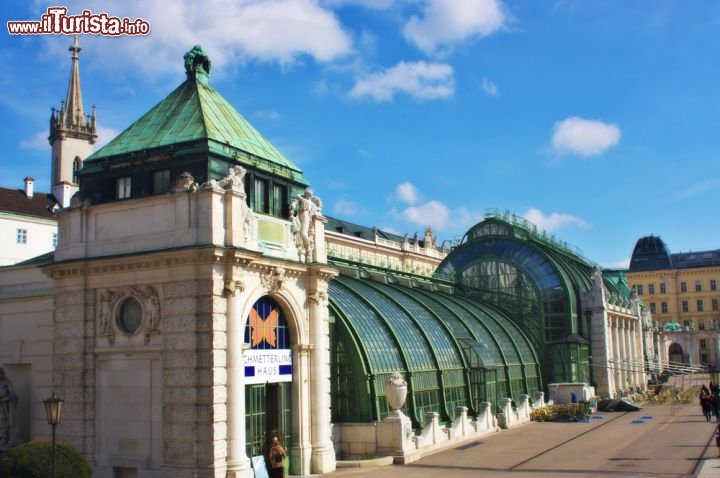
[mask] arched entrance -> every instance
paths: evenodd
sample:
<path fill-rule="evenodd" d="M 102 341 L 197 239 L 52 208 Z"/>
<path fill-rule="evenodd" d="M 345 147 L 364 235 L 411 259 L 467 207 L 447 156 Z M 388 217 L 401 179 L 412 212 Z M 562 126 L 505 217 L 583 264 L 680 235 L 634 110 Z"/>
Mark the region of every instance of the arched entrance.
<path fill-rule="evenodd" d="M 680 363 L 684 363 L 684 356 L 683 349 L 681 345 L 677 343 L 673 343 L 669 346 L 668 353 L 670 362 Z"/>
<path fill-rule="evenodd" d="M 287 449 L 291 446 L 291 398 L 292 364 L 289 332 L 286 319 L 280 306 L 270 297 L 262 297 L 253 306 L 245 324 L 244 342 L 251 347 L 244 352 L 245 398 L 247 453 L 249 457 L 262 455 L 266 457 L 273 436 L 279 437 Z"/>

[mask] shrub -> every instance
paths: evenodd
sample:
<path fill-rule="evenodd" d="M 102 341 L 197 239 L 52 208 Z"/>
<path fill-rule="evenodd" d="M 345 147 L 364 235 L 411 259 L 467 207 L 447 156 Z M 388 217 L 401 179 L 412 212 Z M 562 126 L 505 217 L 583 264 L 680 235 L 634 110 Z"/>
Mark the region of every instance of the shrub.
<path fill-rule="evenodd" d="M 46 478 L 51 476 L 52 466 L 52 441 L 32 441 L 20 445 L 11 449 L 0 457 L 0 476 L 11 478 Z M 68 444 L 56 442 L 55 453 L 55 465 L 57 478 L 92 478 L 92 472 L 87 462 L 81 453 Z"/>

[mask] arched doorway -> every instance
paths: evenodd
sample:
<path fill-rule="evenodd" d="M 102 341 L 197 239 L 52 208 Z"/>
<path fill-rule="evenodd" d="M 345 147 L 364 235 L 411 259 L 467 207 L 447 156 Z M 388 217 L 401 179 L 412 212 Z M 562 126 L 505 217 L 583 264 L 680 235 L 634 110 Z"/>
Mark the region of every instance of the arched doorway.
<path fill-rule="evenodd" d="M 292 357 L 290 346 L 289 330 L 285 316 L 279 305 L 271 297 L 262 297 L 253 306 L 245 324 L 244 342 L 251 347 L 244 352 L 245 398 L 247 453 L 249 457 L 262 455 L 266 456 L 273 436 L 279 437 L 287 449 L 291 446 L 291 403 Z"/>
<path fill-rule="evenodd" d="M 684 363 L 684 356 L 683 349 L 681 345 L 677 343 L 673 343 L 669 346 L 668 353 L 670 362 L 680 363 Z"/>

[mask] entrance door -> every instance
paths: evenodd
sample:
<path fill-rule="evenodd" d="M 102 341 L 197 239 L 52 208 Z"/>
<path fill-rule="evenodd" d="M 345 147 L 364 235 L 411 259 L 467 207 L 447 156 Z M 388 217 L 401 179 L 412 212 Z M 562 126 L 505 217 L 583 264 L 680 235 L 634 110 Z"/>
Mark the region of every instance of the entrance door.
<path fill-rule="evenodd" d="M 245 396 L 247 453 L 249 457 L 266 456 L 273 437 L 277 436 L 285 448 L 290 448 L 291 433 L 290 403 L 292 380 L 292 358 L 290 348 L 289 332 L 284 314 L 278 304 L 271 297 L 262 297 L 253 306 L 247 319 L 244 338 L 251 347 L 244 353 L 245 392 Z"/>
<path fill-rule="evenodd" d="M 274 436 L 279 437 L 285 448 L 289 450 L 291 437 L 290 391 L 291 383 L 268 383 L 268 384 L 246 385 L 246 423 L 247 453 L 249 457 L 262 455 L 267 456 L 271 441 Z"/>
<path fill-rule="evenodd" d="M 674 343 L 669 346 L 669 361 L 676 363 L 681 364 L 685 363 L 683 349 L 681 345 L 677 343 Z"/>

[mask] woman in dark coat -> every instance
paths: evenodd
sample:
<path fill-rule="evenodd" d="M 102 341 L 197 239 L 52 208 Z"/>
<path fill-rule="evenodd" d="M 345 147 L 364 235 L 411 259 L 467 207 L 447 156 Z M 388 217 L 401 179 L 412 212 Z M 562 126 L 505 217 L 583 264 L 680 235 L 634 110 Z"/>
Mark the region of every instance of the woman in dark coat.
<path fill-rule="evenodd" d="M 273 437 L 272 447 L 269 453 L 269 459 L 271 471 L 271 478 L 284 478 L 285 464 L 285 458 L 287 455 L 286 451 L 277 437 Z"/>

